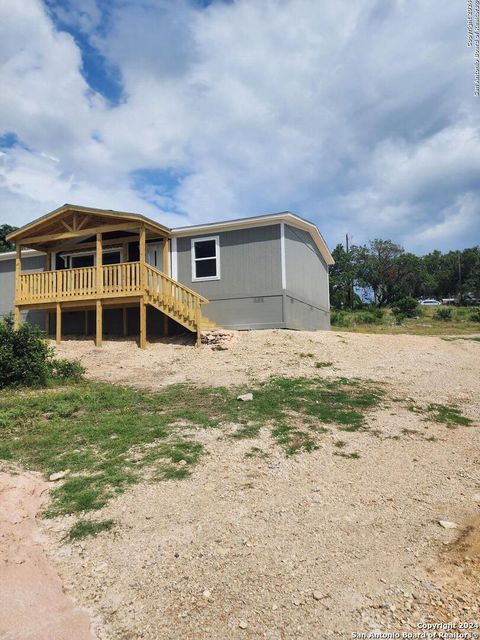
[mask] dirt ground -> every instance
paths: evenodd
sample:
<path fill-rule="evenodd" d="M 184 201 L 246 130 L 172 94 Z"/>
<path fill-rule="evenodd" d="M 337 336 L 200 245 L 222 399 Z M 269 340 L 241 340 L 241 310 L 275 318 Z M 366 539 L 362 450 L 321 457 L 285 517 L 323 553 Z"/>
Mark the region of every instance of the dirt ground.
<path fill-rule="evenodd" d="M 42 520 L 43 550 L 62 582 L 65 594 L 80 607 L 88 609 L 100 640 L 249 639 L 299 639 L 350 638 L 352 633 L 376 630 L 421 631 L 429 624 L 480 624 L 479 592 L 480 576 L 480 342 L 402 335 L 373 335 L 332 332 L 263 331 L 239 333 L 225 351 L 197 350 L 181 341 L 152 344 L 143 352 L 131 341 L 107 341 L 100 350 L 87 341 L 65 341 L 58 349 L 60 355 L 81 358 L 91 378 L 152 389 L 183 380 L 207 385 L 253 384 L 272 375 L 298 376 L 355 377 L 386 382 L 390 399 L 410 398 L 417 403 L 457 404 L 478 426 L 451 428 L 428 421 L 395 402 L 380 406 L 369 418 L 370 431 L 352 433 L 328 431 L 317 451 L 286 458 L 265 429 L 255 440 L 233 441 L 218 432 L 197 431 L 196 436 L 209 451 L 188 480 L 136 485 L 95 514 L 95 518 L 114 518 L 117 528 L 76 544 L 60 541 L 74 518 Z M 360 458 L 340 457 L 334 442 L 340 438 L 346 443 L 344 451 L 358 453 Z M 261 457 L 245 457 L 254 445 L 263 452 Z M 443 528 L 438 521 L 455 522 L 455 528 Z M 332 362 L 332 366 L 316 369 L 315 362 Z M 8 640 L 30 637 L 10 634 Z"/>
<path fill-rule="evenodd" d="M 15 475 L 0 472 L 0 637 L 4 640 L 94 640 L 89 613 L 69 599 L 64 592 L 62 582 L 52 563 L 48 561 L 44 550 L 49 544 L 48 538 L 41 533 L 39 523 L 35 518 L 48 497 L 49 484 L 39 474 L 27 473 Z"/>

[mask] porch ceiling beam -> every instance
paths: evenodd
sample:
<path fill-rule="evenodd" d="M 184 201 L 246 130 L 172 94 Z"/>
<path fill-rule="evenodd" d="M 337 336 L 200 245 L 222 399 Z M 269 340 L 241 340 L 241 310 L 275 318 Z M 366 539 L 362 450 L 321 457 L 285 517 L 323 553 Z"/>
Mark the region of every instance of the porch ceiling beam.
<path fill-rule="evenodd" d="M 56 245 L 50 245 L 48 249 L 50 251 L 62 252 L 69 251 L 82 251 L 86 249 L 96 248 L 96 241 L 90 241 L 92 242 L 72 243 L 64 243 Z M 119 238 L 113 238 L 105 240 L 102 239 L 102 243 L 104 247 L 114 245 L 121 247 L 125 241 L 132 242 L 138 241 L 139 238 L 137 234 L 136 236 L 129 236 L 126 238 L 121 237 Z"/>
<path fill-rule="evenodd" d="M 105 225 L 94 227 L 81 229 L 80 231 L 73 231 L 54 234 L 48 234 L 39 236 L 35 236 L 21 239 L 23 244 L 28 245 L 46 242 L 51 242 L 78 237 L 94 235 L 98 233 L 104 233 L 134 229 L 138 229 L 138 223 L 131 222 L 115 225 Z"/>

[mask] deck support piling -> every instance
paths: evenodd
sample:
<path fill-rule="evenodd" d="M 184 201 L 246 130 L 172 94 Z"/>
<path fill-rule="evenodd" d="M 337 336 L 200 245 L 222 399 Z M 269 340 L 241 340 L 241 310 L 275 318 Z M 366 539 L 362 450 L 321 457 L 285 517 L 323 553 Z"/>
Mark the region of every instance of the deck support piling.
<path fill-rule="evenodd" d="M 20 326 L 21 316 L 20 308 L 17 304 L 17 306 L 15 306 L 14 319 L 14 329 L 17 330 L 18 330 Z"/>
<path fill-rule="evenodd" d="M 56 343 L 58 346 L 61 342 L 62 324 L 62 313 L 61 304 L 57 302 L 56 305 Z"/>
<path fill-rule="evenodd" d="M 139 345 L 141 349 L 146 349 L 146 305 L 143 297 L 140 301 L 140 326 Z"/>
<path fill-rule="evenodd" d="M 96 323 L 95 346 L 97 347 L 102 347 L 103 329 L 103 305 L 101 300 L 96 300 Z"/>
<path fill-rule="evenodd" d="M 84 313 L 84 335 L 87 336 L 88 334 L 88 310 L 85 310 Z"/>
<path fill-rule="evenodd" d="M 21 245 L 18 241 L 16 244 L 15 277 L 15 284 L 16 298 L 19 298 L 20 288 L 21 262 Z M 15 330 L 18 330 L 20 325 L 20 309 L 18 305 L 15 306 L 14 322 L 14 326 Z"/>

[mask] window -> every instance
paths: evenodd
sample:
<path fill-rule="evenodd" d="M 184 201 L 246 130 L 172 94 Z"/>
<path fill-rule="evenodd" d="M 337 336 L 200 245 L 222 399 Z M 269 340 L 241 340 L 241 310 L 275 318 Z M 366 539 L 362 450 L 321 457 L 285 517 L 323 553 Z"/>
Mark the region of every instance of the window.
<path fill-rule="evenodd" d="M 70 268 L 91 267 L 95 266 L 95 252 L 91 251 L 84 251 L 70 254 L 59 254 L 58 257 L 62 259 L 64 264 L 63 268 Z M 120 248 L 108 248 L 103 250 L 102 255 L 102 262 L 104 265 L 121 263 Z"/>
<path fill-rule="evenodd" d="M 191 243 L 192 261 L 192 281 L 207 280 L 216 280 L 220 279 L 220 257 L 219 236 L 197 239 L 192 239 Z"/>

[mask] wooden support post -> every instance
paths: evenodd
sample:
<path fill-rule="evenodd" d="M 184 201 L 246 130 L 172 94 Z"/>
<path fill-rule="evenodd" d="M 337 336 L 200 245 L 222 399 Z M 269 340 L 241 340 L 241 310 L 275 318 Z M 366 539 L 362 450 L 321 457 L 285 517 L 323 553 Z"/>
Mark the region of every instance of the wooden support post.
<path fill-rule="evenodd" d="M 51 324 L 50 320 L 51 316 L 50 311 L 46 311 L 45 316 L 45 331 L 48 338 L 50 334 L 50 324 Z"/>
<path fill-rule="evenodd" d="M 84 313 L 84 335 L 87 336 L 88 334 L 88 310 L 85 310 Z"/>
<path fill-rule="evenodd" d="M 125 339 L 128 335 L 128 309 L 124 306 L 122 310 L 123 314 L 123 336 Z"/>
<path fill-rule="evenodd" d="M 163 271 L 166 275 L 170 275 L 170 239 L 164 238 L 163 246 L 162 265 Z M 163 320 L 163 334 L 165 337 L 168 336 L 168 332 L 169 320 L 168 316 L 164 313 Z M 163 286 L 164 286 L 164 294 L 166 294 L 168 300 L 171 296 L 171 286 L 169 282 L 165 282 Z"/>
<path fill-rule="evenodd" d="M 102 263 L 103 259 L 102 248 L 102 234 L 97 232 L 96 237 L 96 265 L 97 293 L 101 294 L 103 291 L 103 276 Z"/>
<path fill-rule="evenodd" d="M 95 346 L 97 347 L 102 347 L 103 329 L 103 305 L 101 300 L 96 300 L 96 323 Z"/>
<path fill-rule="evenodd" d="M 195 314 L 196 320 L 196 334 L 197 332 L 196 341 L 196 347 L 199 348 L 201 347 L 201 308 L 200 303 L 197 299 L 196 304 Z"/>
<path fill-rule="evenodd" d="M 61 342 L 62 324 L 62 314 L 61 305 L 58 301 L 56 304 L 56 344 L 60 344 Z"/>
<path fill-rule="evenodd" d="M 141 349 L 146 349 L 146 305 L 143 296 L 140 301 L 140 328 L 139 345 Z"/>
<path fill-rule="evenodd" d="M 15 274 L 15 295 L 17 301 L 20 296 L 21 267 L 21 247 L 20 243 L 16 243 L 16 248 Z M 20 309 L 17 304 L 15 307 L 14 326 L 15 329 L 18 330 L 20 323 Z"/>
<path fill-rule="evenodd" d="M 139 251 L 140 273 L 140 284 L 142 289 L 144 289 L 146 285 L 146 270 L 145 266 L 146 260 L 146 234 L 145 225 L 140 226 L 139 239 Z"/>
<path fill-rule="evenodd" d="M 97 232 L 96 237 L 96 277 L 97 295 L 101 296 L 103 292 L 103 271 L 102 264 L 103 260 L 102 245 L 102 234 Z M 102 347 L 103 331 L 103 305 L 101 299 L 96 299 L 96 320 L 95 343 L 95 347 Z"/>
<path fill-rule="evenodd" d="M 19 329 L 20 325 L 21 317 L 21 313 L 20 308 L 17 304 L 15 307 L 14 318 L 14 329 L 17 330 Z"/>

